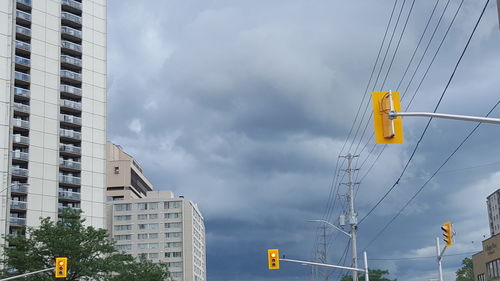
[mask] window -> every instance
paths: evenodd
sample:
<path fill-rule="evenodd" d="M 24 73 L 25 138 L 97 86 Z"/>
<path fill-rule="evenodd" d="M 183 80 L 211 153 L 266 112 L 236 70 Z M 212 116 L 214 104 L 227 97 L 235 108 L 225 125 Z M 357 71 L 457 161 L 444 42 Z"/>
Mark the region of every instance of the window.
<path fill-rule="evenodd" d="M 157 223 L 154 223 L 150 224 L 138 224 L 138 229 L 141 230 L 153 230 L 158 229 L 158 225 Z"/>
<path fill-rule="evenodd" d="M 138 239 L 140 240 L 144 239 L 148 239 L 148 234 L 146 233 L 141 233 L 143 234 L 138 234 Z"/>
<path fill-rule="evenodd" d="M 166 228 L 180 228 L 182 227 L 182 223 L 180 222 L 177 222 L 173 223 L 165 223 L 164 226 Z"/>
<path fill-rule="evenodd" d="M 137 218 L 139 219 L 137 220 L 146 220 L 147 219 L 147 215 L 145 214 L 139 214 Z"/>
<path fill-rule="evenodd" d="M 157 253 L 149 253 L 149 258 L 152 259 L 157 259 L 159 256 L 159 254 Z"/>
<path fill-rule="evenodd" d="M 182 256 L 182 252 L 165 252 L 165 257 L 168 258 L 181 258 Z"/>
<path fill-rule="evenodd" d="M 181 213 L 165 213 L 164 216 L 166 219 L 173 219 L 180 218 L 182 217 Z"/>
<path fill-rule="evenodd" d="M 159 246 L 159 244 L 157 243 L 139 243 L 138 246 L 139 249 L 157 249 Z"/>
<path fill-rule="evenodd" d="M 115 211 L 128 211 L 132 210 L 132 204 L 116 204 L 115 207 Z"/>
<path fill-rule="evenodd" d="M 158 218 L 158 214 L 149 214 L 149 219 L 157 219 Z"/>
<path fill-rule="evenodd" d="M 115 174 L 119 174 L 120 173 L 119 169 L 120 168 L 115 166 L 114 168 L 114 172 Z"/>
<path fill-rule="evenodd" d="M 115 225 L 114 228 L 115 231 L 119 231 L 132 230 L 132 225 Z"/>
<path fill-rule="evenodd" d="M 115 241 L 127 240 L 131 240 L 131 236 L 133 235 L 128 234 L 126 235 L 115 235 L 114 238 Z"/>
<path fill-rule="evenodd" d="M 182 237 L 182 233 L 180 232 L 168 232 L 170 233 L 165 233 L 165 237 L 168 238 L 177 238 Z"/>
<path fill-rule="evenodd" d="M 479 274 L 477 277 L 477 281 L 485 281 L 485 279 L 484 274 Z"/>
<path fill-rule="evenodd" d="M 132 219 L 132 216 L 130 215 L 117 215 L 119 216 L 115 216 L 115 220 L 118 221 L 127 221 Z"/>
<path fill-rule="evenodd" d="M 169 242 L 165 243 L 165 248 L 171 248 L 182 247 L 182 242 Z"/>
<path fill-rule="evenodd" d="M 149 235 L 149 239 L 158 239 L 158 233 L 150 233 Z"/>
<path fill-rule="evenodd" d="M 181 201 L 172 201 L 170 202 L 164 202 L 164 209 L 173 209 L 180 208 L 181 206 Z"/>
<path fill-rule="evenodd" d="M 154 210 L 158 209 L 158 204 L 157 202 L 153 202 L 151 203 L 147 203 L 147 206 L 148 210 Z"/>
<path fill-rule="evenodd" d="M 498 259 L 487 263 L 486 265 L 488 273 L 491 279 L 495 278 L 500 277 L 500 259 Z"/>
<path fill-rule="evenodd" d="M 127 244 L 123 245 L 115 245 L 115 248 L 119 251 L 128 251 L 132 250 L 132 245 L 130 244 Z"/>
<path fill-rule="evenodd" d="M 137 205 L 139 210 L 154 210 L 158 209 L 158 203 L 156 202 L 153 202 L 149 203 L 138 203 Z"/>
<path fill-rule="evenodd" d="M 183 277 L 183 272 L 169 272 L 169 277 L 170 277 L 174 278 L 179 279 Z"/>
<path fill-rule="evenodd" d="M 175 268 L 182 267 L 182 262 L 167 262 L 166 264 L 167 268 Z"/>

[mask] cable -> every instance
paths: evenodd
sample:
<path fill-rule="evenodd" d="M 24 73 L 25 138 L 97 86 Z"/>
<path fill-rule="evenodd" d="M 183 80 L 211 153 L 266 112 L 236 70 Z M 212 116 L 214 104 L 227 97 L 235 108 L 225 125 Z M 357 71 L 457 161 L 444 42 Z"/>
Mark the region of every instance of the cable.
<path fill-rule="evenodd" d="M 427 185 L 435 176 L 448 162 L 455 154 L 465 143 L 474 133 L 479 127 L 483 123 L 478 123 L 461 142 L 454 150 L 445 160 L 431 176 L 417 191 L 403 206 L 396 214 L 377 234 L 364 248 L 365 251 L 389 226 L 403 211 L 418 195 Z M 500 103 L 500 99 L 491 109 L 486 116 L 487 117 L 493 112 Z M 489 0 L 486 1 L 489 2 Z"/>
<path fill-rule="evenodd" d="M 406 171 L 409 165 L 421 143 L 426 133 L 433 118 L 430 118 L 425 127 L 417 143 L 405 165 L 401 173 L 395 183 L 389 189 L 378 201 L 370 210 L 359 222 L 359 224 L 363 222 L 380 204 L 399 183 L 399 182 Z M 436 112 L 445 95 L 450 84 L 462 59 L 467 49 L 479 23 L 484 13 L 484 9 L 478 21 L 471 34 L 468 41 L 462 52 L 448 81 L 433 111 Z M 447 34 L 456 18 L 457 15 L 464 1 L 462 0 L 460 5 L 455 14 L 447 31 L 445 35 Z M 440 46 L 443 44 L 441 42 Z M 434 60 L 436 56 L 432 59 Z M 444 37 L 442 42 L 444 41 Z"/>

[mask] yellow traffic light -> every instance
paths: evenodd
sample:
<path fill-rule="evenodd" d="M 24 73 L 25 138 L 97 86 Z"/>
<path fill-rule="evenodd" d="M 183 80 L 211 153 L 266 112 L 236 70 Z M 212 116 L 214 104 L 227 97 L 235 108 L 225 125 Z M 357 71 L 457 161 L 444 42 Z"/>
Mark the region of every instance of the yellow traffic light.
<path fill-rule="evenodd" d="M 446 222 L 442 225 L 441 229 L 445 232 L 443 233 L 445 244 L 445 246 L 452 246 L 453 244 L 453 233 L 452 226 L 451 222 Z"/>
<path fill-rule="evenodd" d="M 67 276 L 67 257 L 57 257 L 55 263 L 55 278 L 66 278 Z"/>
<path fill-rule="evenodd" d="M 268 267 L 270 270 L 279 269 L 280 265 L 279 264 L 279 250 L 277 249 L 268 249 Z"/>
<path fill-rule="evenodd" d="M 375 133 L 375 137 L 376 143 L 382 144 L 399 143 L 403 143 L 404 139 L 403 137 L 402 118 L 398 117 L 391 119 L 388 115 L 390 111 L 401 112 L 400 97 L 399 92 L 372 92 L 372 98 L 373 114 Z"/>

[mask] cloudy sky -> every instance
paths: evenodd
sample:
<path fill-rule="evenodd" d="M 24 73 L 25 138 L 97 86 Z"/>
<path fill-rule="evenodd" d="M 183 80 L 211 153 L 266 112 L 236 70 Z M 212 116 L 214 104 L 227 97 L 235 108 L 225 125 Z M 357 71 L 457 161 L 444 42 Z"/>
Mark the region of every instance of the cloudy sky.
<path fill-rule="evenodd" d="M 373 145 L 370 110 L 363 114 L 367 104 L 363 97 L 373 90 L 391 90 L 406 93 L 401 105 L 415 111 L 432 111 L 438 102 L 479 16 L 486 0 L 440 0 L 316 1 L 293 0 L 259 1 L 220 0 L 194 1 L 154 1 L 110 0 L 108 6 L 108 139 L 122 146 L 140 162 L 156 189 L 167 189 L 196 201 L 204 214 L 207 233 L 207 280 L 235 281 L 310 280 L 311 267 L 285 263 L 279 271 L 267 271 L 266 248 L 278 248 L 290 258 L 315 260 L 322 241 L 316 225 L 306 220 L 327 219 L 335 224 L 345 204 L 345 163 L 337 157 L 348 153 L 359 154 L 354 163 L 358 179 L 356 207 L 361 220 L 382 195 L 395 183 L 414 149 L 427 122 L 426 118 L 405 118 L 404 123 L 405 143 L 401 145 Z M 435 237 L 441 236 L 440 225 L 447 220 L 453 221 L 457 233 L 456 244 L 448 250 L 444 263 L 445 278 L 451 281 L 462 259 L 481 249 L 480 242 L 489 234 L 485 197 L 500 187 L 500 126 L 482 124 L 405 209 L 401 209 L 473 129 L 476 123 L 444 120 L 433 120 L 399 183 L 382 202 L 359 226 L 358 249 L 368 251 L 370 267 L 390 270 L 393 279 L 414 281 L 436 278 Z M 491 1 L 437 111 L 484 116 L 499 101 L 500 35 L 495 1 Z M 333 229 L 327 229 L 328 263 L 350 263 L 342 258 L 348 240 Z M 393 15 L 372 81 L 368 83 L 393 9 Z M 380 233 L 386 224 L 401 210 L 400 215 Z M 332 271 L 329 280 L 336 280 L 340 272 Z M 492 117 L 500 117 L 499 108 L 490 113 Z M 353 123 L 360 104 L 362 110 Z"/>

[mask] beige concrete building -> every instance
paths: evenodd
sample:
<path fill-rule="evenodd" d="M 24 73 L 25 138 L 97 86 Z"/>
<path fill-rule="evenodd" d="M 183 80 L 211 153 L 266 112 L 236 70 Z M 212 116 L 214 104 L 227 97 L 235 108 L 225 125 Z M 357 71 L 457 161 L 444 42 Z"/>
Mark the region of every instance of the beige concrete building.
<path fill-rule="evenodd" d="M 487 239 L 482 242 L 483 251 L 480 252 L 472 256 L 473 263 L 474 279 L 480 281 L 500 280 L 500 235 L 496 235 Z"/>
<path fill-rule="evenodd" d="M 138 199 L 125 199 L 117 201 L 109 201 L 108 222 L 108 227 L 111 236 L 116 242 L 117 249 L 124 251 L 135 256 L 143 256 L 153 261 L 166 263 L 173 279 L 187 281 L 206 281 L 206 259 L 204 219 L 196 204 L 191 201 L 181 197 L 175 198 L 171 191 L 148 191 L 146 197 Z"/>
<path fill-rule="evenodd" d="M 0 127 L 0 237 L 7 233 L 21 232 L 24 226 L 38 226 L 40 217 L 57 217 L 60 210 L 70 207 L 82 209 L 89 225 L 104 228 L 105 175 L 106 109 L 106 0 L 1 0 L 0 5 Z"/>
<path fill-rule="evenodd" d="M 133 157 L 124 152 L 121 146 L 112 143 L 108 141 L 107 144 L 107 193 L 106 193 L 108 201 L 128 199 L 137 199 L 146 197 L 147 192 L 153 190 L 153 186 L 143 173 L 142 169 Z"/>

